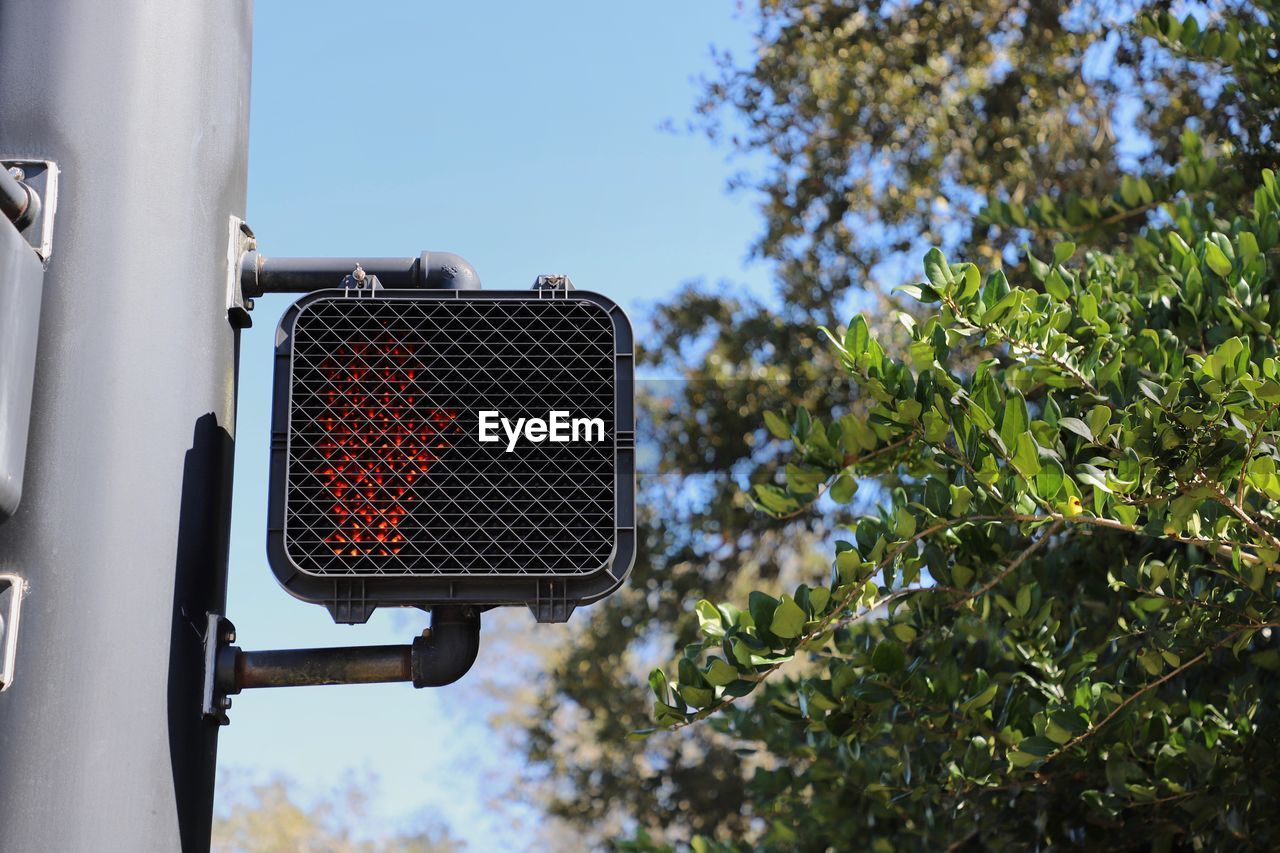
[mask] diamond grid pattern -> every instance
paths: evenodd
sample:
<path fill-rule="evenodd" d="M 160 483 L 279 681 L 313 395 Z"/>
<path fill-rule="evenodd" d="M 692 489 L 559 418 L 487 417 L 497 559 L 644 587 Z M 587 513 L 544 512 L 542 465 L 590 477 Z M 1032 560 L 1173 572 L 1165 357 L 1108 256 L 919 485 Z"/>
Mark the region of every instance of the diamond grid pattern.
<path fill-rule="evenodd" d="M 609 314 L 593 303 L 570 299 L 405 299 L 331 298 L 310 303 L 299 315 L 294 328 L 286 486 L 285 550 L 304 573 L 320 576 L 381 575 L 574 575 L 595 572 L 610 559 L 614 544 L 614 332 Z M 606 425 L 603 442 L 533 443 L 521 437 L 512 453 L 500 427 L 498 443 L 478 441 L 478 412 L 494 409 L 513 422 L 562 410 L 577 418 L 601 418 Z"/>

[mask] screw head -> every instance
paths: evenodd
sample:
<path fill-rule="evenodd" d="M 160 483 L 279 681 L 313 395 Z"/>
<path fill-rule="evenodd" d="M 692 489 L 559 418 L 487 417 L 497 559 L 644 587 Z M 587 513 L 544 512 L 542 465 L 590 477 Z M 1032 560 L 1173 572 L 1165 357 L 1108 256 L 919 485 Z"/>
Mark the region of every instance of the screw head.
<path fill-rule="evenodd" d="M 25 172 L 19 167 L 14 166 L 7 169 L 9 175 L 16 180 L 21 181 L 25 179 Z"/>

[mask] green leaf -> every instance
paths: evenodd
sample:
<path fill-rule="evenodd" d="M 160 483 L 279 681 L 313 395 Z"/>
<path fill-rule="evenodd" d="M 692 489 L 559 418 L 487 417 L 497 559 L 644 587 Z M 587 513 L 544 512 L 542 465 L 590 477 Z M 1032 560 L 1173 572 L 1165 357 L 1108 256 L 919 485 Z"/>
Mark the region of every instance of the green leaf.
<path fill-rule="evenodd" d="M 917 636 L 918 632 L 914 627 L 905 623 L 897 623 L 892 626 L 891 631 L 897 639 L 904 643 L 911 643 Z"/>
<path fill-rule="evenodd" d="M 1074 417 L 1064 417 L 1059 420 L 1059 426 L 1068 430 L 1082 437 L 1091 442 L 1094 442 L 1094 434 L 1087 424 L 1083 421 Z"/>
<path fill-rule="evenodd" d="M 1026 256 L 1029 268 L 1036 280 L 1043 281 L 1048 274 L 1050 269 L 1048 265 L 1034 256 L 1024 244 L 1024 250 L 1026 250 Z"/>
<path fill-rule="evenodd" d="M 1046 291 L 1055 299 L 1059 301 L 1066 301 L 1070 295 L 1070 290 L 1063 276 L 1059 273 L 1057 269 L 1053 269 L 1046 277 L 1044 282 Z"/>
<path fill-rule="evenodd" d="M 681 697 L 688 705 L 694 708 L 704 708 L 712 704 L 715 698 L 715 693 L 712 688 L 698 687 L 692 685 L 682 684 L 679 689 Z"/>
<path fill-rule="evenodd" d="M 998 690 L 998 683 L 992 682 L 977 694 L 959 706 L 959 710 L 963 713 L 968 713 L 972 711 L 979 710 L 992 702 L 996 695 Z"/>
<path fill-rule="evenodd" d="M 658 702 L 662 703 L 666 703 L 670 701 L 670 693 L 668 680 L 664 672 L 661 668 L 656 668 L 651 671 L 648 682 Z"/>
<path fill-rule="evenodd" d="M 1105 431 L 1110 422 L 1111 414 L 1109 407 L 1102 405 L 1097 405 L 1090 410 L 1087 416 L 1090 431 L 1097 441 L 1101 441 Z"/>
<path fill-rule="evenodd" d="M 827 472 L 817 467 L 802 464 L 788 463 L 785 468 L 786 481 L 789 490 L 793 493 L 799 495 L 813 495 L 819 486 L 827 480 Z"/>
<path fill-rule="evenodd" d="M 1016 595 L 1015 604 L 1015 608 L 1021 616 L 1026 616 L 1030 609 L 1032 598 L 1032 586 L 1028 584 L 1021 587 Z"/>
<path fill-rule="evenodd" d="M 1063 264 L 1072 257 L 1076 250 L 1076 244 L 1073 242 L 1058 242 L 1054 248 L 1054 254 L 1055 262 L 1059 264 Z"/>
<path fill-rule="evenodd" d="M 851 502 L 855 495 L 857 490 L 857 481 L 845 471 L 835 480 L 829 490 L 829 494 L 834 501 L 841 504 L 846 504 Z"/>
<path fill-rule="evenodd" d="M 780 602 L 772 614 L 772 619 L 768 626 L 770 631 L 775 635 L 784 639 L 791 639 L 800 635 L 806 620 L 806 615 L 803 609 L 789 596 L 783 595 Z"/>
<path fill-rule="evenodd" d="M 1166 389 L 1160 385 L 1150 380 L 1144 378 L 1139 379 L 1137 383 L 1140 391 L 1147 397 L 1158 404 L 1162 402 Z"/>
<path fill-rule="evenodd" d="M 949 488 L 951 499 L 950 513 L 952 517 L 959 517 L 966 514 L 971 504 L 973 496 L 973 491 L 966 486 L 959 486 L 952 484 Z"/>
<path fill-rule="evenodd" d="M 895 514 L 895 532 L 901 539 L 908 539 L 915 535 L 917 531 L 917 522 L 913 513 L 905 507 L 900 507 Z"/>
<path fill-rule="evenodd" d="M 908 348 L 908 353 L 912 364 L 919 370 L 925 370 L 929 368 L 935 360 L 935 353 L 934 348 L 931 342 L 927 340 L 918 340 L 911 343 Z"/>
<path fill-rule="evenodd" d="M 764 419 L 767 427 L 770 433 L 779 439 L 789 439 L 792 435 L 790 423 L 782 416 L 775 412 L 766 410 L 764 413 Z"/>
<path fill-rule="evenodd" d="M 1028 434 L 1029 428 L 1029 416 L 1026 401 L 1020 393 L 1016 391 L 1010 393 L 1004 407 L 999 434 L 1006 448 L 1012 449 L 1016 444 L 1020 436 Z"/>
<path fill-rule="evenodd" d="M 1022 769 L 1038 763 L 1043 760 L 1039 757 L 1016 750 L 1008 753 L 1008 759 L 1011 765 L 1015 768 Z"/>
<path fill-rule="evenodd" d="M 844 347 L 851 354 L 855 356 L 863 354 L 868 351 L 870 339 L 869 327 L 864 316 L 859 314 L 851 322 L 846 333 Z"/>
<path fill-rule="evenodd" d="M 1152 653 L 1145 649 L 1141 649 L 1136 657 L 1137 661 L 1148 674 L 1154 676 L 1158 675 L 1164 670 L 1164 663 L 1162 659 L 1158 654 Z"/>
<path fill-rule="evenodd" d="M 1057 460 L 1050 458 L 1042 460 L 1040 469 L 1035 476 L 1034 482 L 1037 495 L 1046 500 L 1053 500 L 1061 493 L 1065 477 L 1065 471 Z"/>
<path fill-rule="evenodd" d="M 714 639 L 724 636 L 725 630 L 721 613 L 712 602 L 706 599 L 701 599 L 694 608 L 699 622 L 700 631 L 706 636 Z"/>
<path fill-rule="evenodd" d="M 842 443 L 849 452 L 864 452 L 872 450 L 877 446 L 878 440 L 875 433 L 864 419 L 853 414 L 845 414 L 839 421 L 841 427 Z"/>
<path fill-rule="evenodd" d="M 810 430 L 811 422 L 811 417 L 807 410 L 803 407 L 799 407 L 796 412 L 793 430 L 800 442 L 806 441 Z"/>
<path fill-rule="evenodd" d="M 998 322 L 1019 304 L 1022 298 L 1021 292 L 1015 290 L 1010 292 L 1000 299 L 989 309 L 983 315 L 980 321 L 982 325 L 991 325 Z"/>
<path fill-rule="evenodd" d="M 768 630 L 771 623 L 774 612 L 779 605 L 779 601 L 766 593 L 758 591 L 752 591 L 748 598 L 749 607 L 748 608 L 754 624 L 759 628 Z"/>
<path fill-rule="evenodd" d="M 851 686 L 849 693 L 857 700 L 870 704 L 880 704 L 890 702 L 896 698 L 893 692 L 883 685 L 874 682 L 864 681 Z"/>
<path fill-rule="evenodd" d="M 945 258 L 941 251 L 936 248 L 932 248 L 925 254 L 924 265 L 926 277 L 935 289 L 942 294 L 949 294 L 953 288 L 955 279 Z"/>
<path fill-rule="evenodd" d="M 830 599 L 831 593 L 829 589 L 825 587 L 818 587 L 810 590 L 810 603 L 814 617 L 822 615 L 825 611 Z"/>
<path fill-rule="evenodd" d="M 758 484 L 752 488 L 751 496 L 752 500 L 761 510 L 774 515 L 784 515 L 794 512 L 799 509 L 801 503 L 783 489 L 773 484 Z"/>
<path fill-rule="evenodd" d="M 715 686 L 725 686 L 738 679 L 739 675 L 737 669 L 723 659 L 716 657 L 712 657 L 704 673 L 704 678 L 711 684 Z"/>
<path fill-rule="evenodd" d="M 1141 196 L 1137 181 L 1130 175 L 1125 175 L 1121 181 L 1120 191 L 1121 197 L 1126 207 L 1131 208 L 1137 207 L 1141 200 Z"/>
<path fill-rule="evenodd" d="M 934 444 L 942 444 L 952 426 L 951 422 L 933 409 L 924 413 L 923 419 L 925 440 Z"/>
<path fill-rule="evenodd" d="M 1016 440 L 1012 462 L 1015 468 L 1027 479 L 1033 478 L 1040 471 L 1039 454 L 1038 449 L 1030 433 L 1022 433 Z"/>
<path fill-rule="evenodd" d="M 1018 744 L 1018 751 L 1042 758 L 1047 756 L 1056 751 L 1057 745 L 1047 738 L 1040 736 L 1031 736 L 1022 740 Z"/>
<path fill-rule="evenodd" d="M 976 265 L 969 263 L 964 265 L 963 282 L 961 289 L 956 296 L 957 302 L 964 302 L 976 294 L 979 289 L 981 282 L 981 277 L 978 269 Z"/>
<path fill-rule="evenodd" d="M 1227 277 L 1231 271 L 1232 267 L 1231 262 L 1223 251 L 1214 243 L 1210 241 L 1206 241 L 1205 246 L 1205 260 L 1211 270 L 1221 277 Z"/>

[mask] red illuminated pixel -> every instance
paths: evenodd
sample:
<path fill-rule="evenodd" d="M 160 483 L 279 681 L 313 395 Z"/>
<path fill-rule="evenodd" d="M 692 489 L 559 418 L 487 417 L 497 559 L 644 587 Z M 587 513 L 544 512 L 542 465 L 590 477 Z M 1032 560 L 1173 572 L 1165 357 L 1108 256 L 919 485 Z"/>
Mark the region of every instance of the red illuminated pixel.
<path fill-rule="evenodd" d="M 336 557 L 389 557 L 399 553 L 405 538 L 399 527 L 411 510 L 415 481 L 427 475 L 440 452 L 449 446 L 451 437 L 462 432 L 457 411 L 421 406 L 421 393 L 414 381 L 421 367 L 415 356 L 414 345 L 387 337 L 375 343 L 353 342 L 341 344 L 320 365 L 328 383 L 321 393 L 325 411 L 318 420 L 325 433 L 316 446 L 320 454 L 319 471 L 333 531 L 324 540 Z"/>

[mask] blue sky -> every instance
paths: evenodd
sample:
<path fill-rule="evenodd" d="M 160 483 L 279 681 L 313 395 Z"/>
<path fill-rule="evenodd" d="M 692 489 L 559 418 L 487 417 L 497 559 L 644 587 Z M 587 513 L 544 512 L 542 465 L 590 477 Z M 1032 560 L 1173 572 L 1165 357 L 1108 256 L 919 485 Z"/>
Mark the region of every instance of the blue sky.
<path fill-rule="evenodd" d="M 747 246 L 760 227 L 752 198 L 727 195 L 723 187 L 735 164 L 699 135 L 665 133 L 658 126 L 666 118 L 683 124 L 698 93 L 692 76 L 711 70 L 709 47 L 749 50 L 749 29 L 732 0 L 632 3 L 297 2 L 257 0 L 255 21 L 248 217 L 267 256 L 412 256 L 423 250 L 450 250 L 471 259 L 489 287 L 526 287 L 538 273 L 567 272 L 578 286 L 609 294 L 640 319 L 646 306 L 691 278 L 727 279 L 754 289 L 764 286 L 766 269 L 745 262 Z M 464 685 L 418 692 L 404 684 L 253 691 L 238 696 L 220 746 L 220 770 L 259 777 L 287 773 L 313 794 L 334 787 L 346 773 L 376 773 L 382 782 L 371 809 L 379 821 L 394 821 L 427 807 L 481 851 L 517 840 L 487 802 L 513 778 L 519 763 L 474 709 L 475 692 Z M 381 613 L 367 626 L 334 626 L 324 609 L 295 601 L 275 584 L 264 556 L 272 335 L 288 297 L 261 298 L 242 341 L 229 609 L 246 649 L 405 642 L 425 619 Z M 476 671 L 505 665 L 484 640 Z M 526 615 L 514 630 L 543 631 Z"/>

